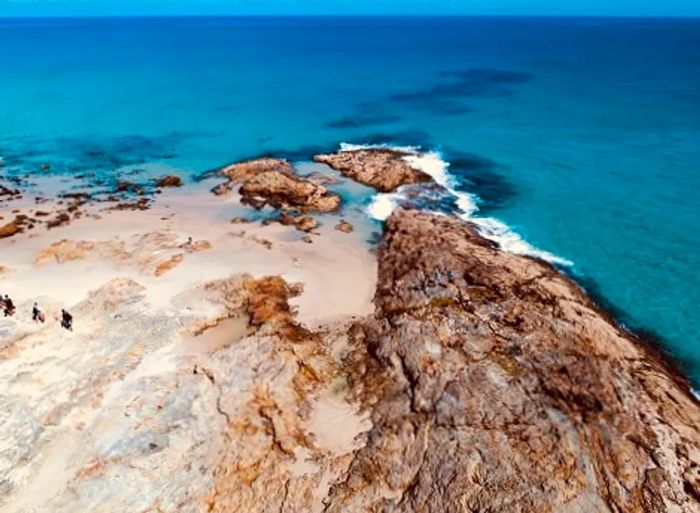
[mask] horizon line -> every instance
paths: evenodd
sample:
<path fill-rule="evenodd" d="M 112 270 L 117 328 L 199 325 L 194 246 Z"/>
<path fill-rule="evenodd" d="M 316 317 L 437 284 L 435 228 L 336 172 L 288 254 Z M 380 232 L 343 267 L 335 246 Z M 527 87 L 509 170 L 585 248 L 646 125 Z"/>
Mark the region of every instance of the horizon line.
<path fill-rule="evenodd" d="M 0 19 L 90 19 L 113 18 L 422 18 L 541 18 L 564 19 L 568 18 L 587 19 L 659 19 L 700 19 L 700 14 L 666 14 L 662 15 L 650 14 L 551 14 L 541 13 L 515 14 L 493 13 L 388 13 L 357 13 L 353 14 L 341 13 L 313 13 L 309 14 L 291 13 L 222 13 L 218 14 L 196 13 L 145 13 L 143 14 L 56 14 L 36 15 L 32 14 L 0 15 Z"/>

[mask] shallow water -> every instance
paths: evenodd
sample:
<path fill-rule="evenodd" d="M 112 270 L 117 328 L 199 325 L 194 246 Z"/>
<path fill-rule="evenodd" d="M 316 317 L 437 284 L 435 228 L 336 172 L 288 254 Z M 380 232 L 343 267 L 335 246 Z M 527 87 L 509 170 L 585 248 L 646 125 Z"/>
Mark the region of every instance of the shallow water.
<path fill-rule="evenodd" d="M 504 221 L 533 246 L 574 263 L 570 271 L 609 302 L 627 325 L 656 332 L 700 384 L 700 326 L 698 280 L 700 233 L 700 20 L 646 20 L 466 18 L 454 19 L 158 18 L 150 19 L 0 20 L 0 150 L 6 175 L 37 172 L 43 163 L 51 164 L 45 174 L 68 173 L 90 182 L 154 175 L 171 168 L 191 177 L 233 160 L 269 152 L 304 161 L 315 151 L 334 149 L 340 142 L 408 144 L 439 151 L 456 180 L 453 188 L 479 196 L 480 214 Z"/>

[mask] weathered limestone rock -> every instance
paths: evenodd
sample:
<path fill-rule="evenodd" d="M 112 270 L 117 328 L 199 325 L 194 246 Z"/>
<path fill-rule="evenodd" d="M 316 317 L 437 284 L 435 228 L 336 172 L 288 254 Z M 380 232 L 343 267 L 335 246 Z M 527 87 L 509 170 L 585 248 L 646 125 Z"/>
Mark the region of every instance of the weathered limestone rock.
<path fill-rule="evenodd" d="M 329 192 L 324 186 L 297 175 L 289 162 L 282 160 L 267 158 L 263 158 L 227 166 L 219 172 L 228 178 L 228 181 L 214 188 L 213 192 L 218 195 L 224 194 L 233 189 L 234 185 L 240 184 L 239 192 L 243 202 L 258 208 L 268 205 L 274 208 L 284 209 L 295 208 L 305 212 L 331 212 L 337 210 L 340 206 L 340 197 L 336 194 Z"/>
<path fill-rule="evenodd" d="M 264 157 L 257 159 L 232 164 L 220 169 L 218 173 L 228 178 L 227 181 L 217 186 L 211 191 L 220 196 L 221 195 L 228 193 L 237 185 L 257 174 L 269 171 L 272 171 L 292 176 L 294 173 L 291 164 L 285 160 Z"/>
<path fill-rule="evenodd" d="M 376 189 L 382 192 L 392 192 L 402 185 L 407 184 L 428 182 L 432 180 L 430 176 L 410 166 L 405 159 L 410 153 L 387 149 L 362 149 L 358 150 L 342 151 L 332 154 L 315 155 L 312 160 L 325 164 L 346 176 L 358 182 Z"/>
<path fill-rule="evenodd" d="M 442 512 L 473 511 L 526 512 L 698 512 L 700 507 L 700 408 L 683 383 L 636 339 L 614 325 L 574 283 L 543 262 L 502 252 L 476 234 L 472 226 L 455 219 L 411 211 L 397 211 L 389 218 L 381 251 L 375 318 L 355 326 L 353 334 L 361 346 L 347 363 L 363 404 L 370 406 L 373 425 L 366 446 L 355 454 L 348 474 L 333 487 L 325 511 Z"/>
<path fill-rule="evenodd" d="M 0 450 L 0 509 L 8 513 L 70 513 L 78 511 L 127 512 L 321 511 L 329 487 L 351 462 L 355 436 L 370 427 L 345 400 L 347 386 L 341 378 L 341 364 L 330 355 L 320 335 L 298 325 L 288 301 L 302 290 L 278 277 L 254 278 L 242 275 L 184 291 L 166 311 L 148 304 L 145 288 L 130 279 L 114 279 L 73 309 L 76 321 L 72 334 L 51 323 L 28 332 L 13 332 L 0 343 L 0 378 L 5 414 L 0 417 L 0 427 L 6 442 Z M 209 331 L 193 336 L 204 328 L 219 329 L 222 318 L 245 317 L 249 328 L 235 338 L 225 329 L 217 334 L 221 341 L 215 347 L 198 347 Z M 327 413 L 342 414 L 341 426 L 327 426 Z M 15 326 L 0 318 L 0 329 Z M 340 337 L 348 326 L 341 326 L 333 331 Z"/>
<path fill-rule="evenodd" d="M 303 180 L 298 177 L 274 171 L 268 171 L 254 175 L 241 185 L 239 191 L 242 197 L 242 201 L 256 206 L 269 205 L 275 208 L 298 208 L 306 212 L 331 212 L 337 210 L 340 205 L 340 197 L 336 194 L 328 192 L 325 188 L 312 182 Z"/>
<path fill-rule="evenodd" d="M 46 264 L 54 261 L 60 264 L 72 261 L 99 258 L 108 258 L 123 261 L 129 259 L 129 254 L 126 250 L 123 242 L 114 240 L 100 241 L 81 241 L 75 240 L 63 239 L 53 243 L 49 246 L 42 250 L 36 258 L 35 263 L 39 265 Z"/>

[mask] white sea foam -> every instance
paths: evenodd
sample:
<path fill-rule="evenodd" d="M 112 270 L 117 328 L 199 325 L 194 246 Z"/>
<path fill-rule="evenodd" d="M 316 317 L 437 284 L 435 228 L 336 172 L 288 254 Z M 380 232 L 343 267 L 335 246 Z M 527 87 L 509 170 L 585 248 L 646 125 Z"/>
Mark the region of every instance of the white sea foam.
<path fill-rule="evenodd" d="M 374 220 L 385 221 L 399 204 L 403 196 L 399 191 L 392 193 L 378 193 L 373 196 L 370 204 L 367 208 L 367 211 Z"/>
<path fill-rule="evenodd" d="M 420 147 L 414 146 L 398 146 L 386 144 L 355 144 L 342 142 L 340 145 L 340 152 L 349 151 L 353 151 L 371 149 L 387 149 L 399 152 L 418 154 L 420 150 Z"/>
<path fill-rule="evenodd" d="M 535 248 L 503 222 L 497 219 L 489 217 L 479 217 L 475 215 L 478 211 L 477 196 L 459 191 L 455 189 L 457 181 L 455 177 L 449 173 L 449 163 L 443 160 L 442 155 L 437 151 L 421 152 L 419 147 L 400 147 L 385 145 L 358 145 L 341 143 L 341 151 L 351 151 L 361 149 L 386 148 L 409 153 L 404 159 L 411 166 L 431 176 L 436 183 L 444 188 L 448 193 L 454 197 L 461 218 L 476 225 L 480 234 L 484 237 L 497 243 L 503 250 L 513 253 L 533 256 L 552 263 L 563 266 L 572 266 L 573 262 L 548 252 Z M 375 195 L 367 209 L 370 216 L 375 219 L 382 221 L 387 219 L 391 213 L 400 203 L 403 197 L 400 191 L 392 193 L 379 193 Z"/>

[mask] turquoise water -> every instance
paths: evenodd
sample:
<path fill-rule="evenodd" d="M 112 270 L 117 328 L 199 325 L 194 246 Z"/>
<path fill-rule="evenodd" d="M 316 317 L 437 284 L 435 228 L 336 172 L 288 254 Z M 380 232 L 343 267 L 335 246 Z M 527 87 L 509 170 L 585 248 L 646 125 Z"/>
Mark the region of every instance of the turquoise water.
<path fill-rule="evenodd" d="M 571 272 L 612 307 L 627 326 L 656 333 L 700 385 L 700 323 L 697 273 L 700 257 L 700 20 L 646 20 L 465 18 L 315 18 L 156 18 L 148 19 L 0 20 L 0 152 L 5 164 L 0 173 L 23 174 L 49 161 L 52 173 L 96 173 L 97 178 L 111 179 L 131 168 L 153 163 L 165 164 L 191 176 L 236 159 L 275 152 L 303 161 L 315 151 L 333 149 L 339 142 L 413 144 L 442 152 L 462 189 L 480 196 L 482 212 L 504 220 L 533 245 L 575 262 Z"/>

